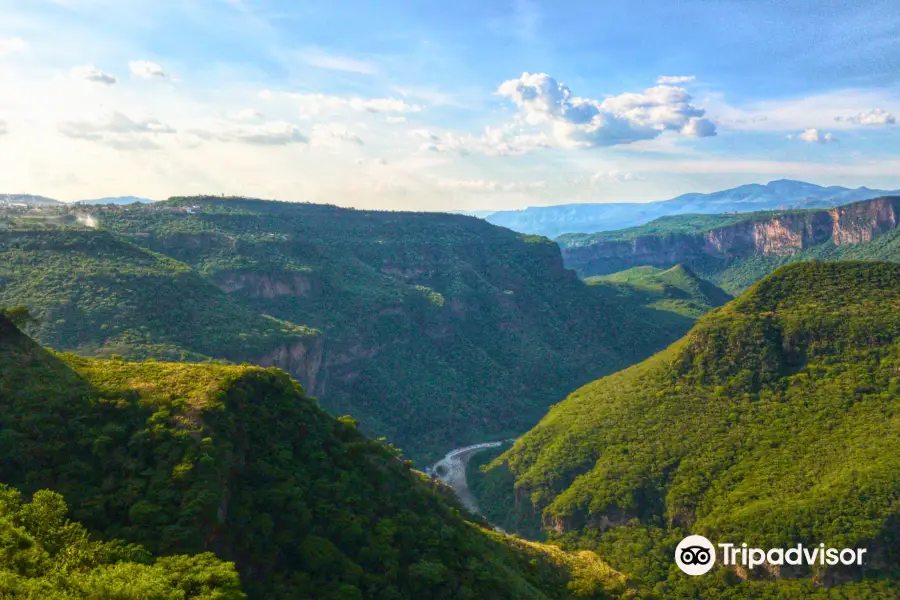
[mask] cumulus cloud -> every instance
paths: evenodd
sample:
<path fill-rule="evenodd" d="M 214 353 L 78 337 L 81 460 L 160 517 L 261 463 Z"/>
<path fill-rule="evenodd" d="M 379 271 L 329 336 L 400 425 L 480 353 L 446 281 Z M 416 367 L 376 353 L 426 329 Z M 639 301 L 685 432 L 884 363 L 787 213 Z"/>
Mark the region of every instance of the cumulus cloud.
<path fill-rule="evenodd" d="M 25 52 L 29 46 L 26 41 L 19 37 L 9 37 L 5 38 L 0 38 L 0 57 L 4 57 Z"/>
<path fill-rule="evenodd" d="M 165 79 L 169 79 L 169 74 L 164 71 L 163 67 L 156 63 L 144 60 L 137 60 L 129 62 L 129 67 L 132 74 L 140 78 L 147 79 L 152 79 L 156 78 Z"/>
<path fill-rule="evenodd" d="M 716 135 L 716 125 L 704 117 L 706 111 L 691 104 L 692 97 L 683 88 L 661 85 L 648 89 L 641 93 L 628 93 L 610 97 L 600 101 L 573 96 L 569 88 L 548 75 L 524 73 L 520 78 L 506 81 L 497 90 L 497 94 L 511 100 L 520 110 L 520 119 L 529 125 L 551 124 L 554 137 L 560 146 L 586 148 L 624 144 L 656 138 L 664 131 L 677 131 L 687 136 L 707 137 Z"/>
<path fill-rule="evenodd" d="M 81 66 L 79 67 L 74 67 L 71 71 L 71 76 L 91 82 L 107 85 L 112 85 L 117 82 L 117 78 L 92 66 Z"/>
<path fill-rule="evenodd" d="M 696 81 L 696 77 L 692 75 L 688 76 L 659 76 L 656 82 L 658 84 L 679 84 L 690 83 Z"/>
<path fill-rule="evenodd" d="M 505 183 L 488 180 L 471 180 L 449 179 L 442 179 L 437 181 L 437 185 L 441 188 L 474 192 L 493 193 L 509 193 L 533 191 L 546 188 L 548 184 L 544 181 L 526 182 L 509 182 Z"/>
<path fill-rule="evenodd" d="M 97 142 L 118 149 L 126 150 L 141 149 L 153 149 L 158 147 L 153 138 L 160 135 L 176 133 L 175 129 L 153 118 L 140 119 L 136 120 L 116 111 L 108 114 L 96 121 L 69 121 L 60 123 L 58 127 L 59 131 L 70 138 Z"/>
<path fill-rule="evenodd" d="M 815 143 L 824 144 L 838 141 L 836 137 L 831 133 L 821 131 L 816 128 L 810 128 L 799 134 L 792 134 L 788 135 L 788 139 L 795 139 L 810 143 Z"/>
<path fill-rule="evenodd" d="M 883 126 L 896 124 L 896 118 L 892 113 L 880 108 L 876 108 L 860 113 L 857 115 L 845 118 L 839 116 L 834 118 L 836 122 L 845 122 L 857 125 L 862 125 Z"/>

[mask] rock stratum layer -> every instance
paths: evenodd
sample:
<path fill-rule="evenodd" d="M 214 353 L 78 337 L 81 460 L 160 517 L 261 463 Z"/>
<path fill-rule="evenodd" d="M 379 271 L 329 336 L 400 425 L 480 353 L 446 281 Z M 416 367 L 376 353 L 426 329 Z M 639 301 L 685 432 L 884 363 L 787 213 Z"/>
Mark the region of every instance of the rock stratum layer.
<path fill-rule="evenodd" d="M 683 232 L 676 226 L 669 230 L 659 222 L 639 228 L 601 234 L 565 236 L 561 241 L 564 263 L 582 276 L 603 275 L 639 266 L 669 267 L 680 264 L 709 269 L 710 264 L 725 264 L 753 256 L 788 257 L 819 245 L 830 243 L 839 246 L 867 243 L 897 228 L 900 223 L 900 197 L 885 197 L 830 209 L 771 213 L 749 213 L 745 216 L 734 216 L 735 223 L 706 230 Z M 689 216 L 671 219 L 672 225 L 691 221 Z"/>

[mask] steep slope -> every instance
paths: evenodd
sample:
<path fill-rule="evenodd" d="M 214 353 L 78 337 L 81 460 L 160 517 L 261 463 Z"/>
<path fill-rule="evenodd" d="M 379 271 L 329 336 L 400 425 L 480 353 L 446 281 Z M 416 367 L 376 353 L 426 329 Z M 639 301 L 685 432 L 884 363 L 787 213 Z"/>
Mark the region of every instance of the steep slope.
<path fill-rule="evenodd" d="M 155 358 L 173 360 L 206 360 L 212 357 L 246 362 L 278 346 L 317 349 L 315 332 L 247 310 L 182 263 L 116 239 L 108 232 L 69 228 L 50 230 L 13 230 L 0 233 L 0 305 L 25 305 L 39 318 L 38 326 L 30 332 L 43 343 L 60 350 L 100 356 L 116 354 L 130 358 Z"/>
<path fill-rule="evenodd" d="M 502 513 L 503 494 L 515 494 L 519 519 L 533 515 L 551 535 L 579 547 L 599 548 L 614 567 L 638 576 L 647 590 L 653 588 L 663 597 L 740 598 L 795 598 L 818 597 L 817 584 L 833 585 L 861 578 L 840 597 L 885 598 L 900 594 L 900 407 L 900 265 L 884 263 L 801 263 L 779 269 L 734 301 L 702 318 L 688 336 L 653 358 L 581 388 L 550 411 L 540 424 L 491 465 L 482 488 L 493 495 L 478 500 L 489 516 Z M 767 548 L 790 547 L 797 544 L 868 548 L 870 559 L 863 567 L 822 567 L 731 573 L 723 569 L 699 582 L 675 570 L 671 557 L 676 543 L 689 531 L 716 540 Z M 742 584 L 737 576 L 752 579 L 800 577 L 800 581 L 768 585 Z"/>
<path fill-rule="evenodd" d="M 645 357 L 684 334 L 685 326 L 655 321 L 653 311 L 637 314 L 615 297 L 595 293 L 563 267 L 557 245 L 544 238 L 523 236 L 470 217 L 442 214 L 357 211 L 328 206 L 214 198 L 187 198 L 138 207 L 79 207 L 73 210 L 119 236 L 178 261 L 227 294 L 228 301 L 244 310 L 319 330 L 321 345 L 274 343 L 245 360 L 286 369 L 333 414 L 353 414 L 366 432 L 386 436 L 422 464 L 430 462 L 449 448 L 518 434 L 534 425 L 551 403 L 579 385 Z M 182 321 L 177 326 L 200 340 L 211 333 L 202 324 Z M 41 330 L 38 340 L 61 348 L 73 348 L 69 339 L 60 340 Z M 28 304 L 31 300 L 18 291 L 2 296 L 8 304 Z M 54 299 L 78 307 L 93 301 L 71 297 L 67 291 Z M 35 277 L 23 271 L 15 278 L 22 287 Z"/>
<path fill-rule="evenodd" d="M 242 600 L 247 597 L 240 591 L 239 578 L 233 564 L 221 562 L 211 552 L 193 556 L 173 556 L 155 559 L 143 548 L 118 541 L 104 542 L 93 540 L 82 526 L 65 518 L 68 508 L 61 495 L 45 490 L 38 491 L 28 503 L 19 491 L 0 485 L 0 598 L 47 600 L 95 600 L 99 598 L 122 600 Z"/>
<path fill-rule="evenodd" d="M 620 293 L 627 304 L 645 307 L 689 319 L 695 320 L 707 312 L 730 301 L 732 297 L 720 288 L 700 278 L 687 267 L 683 265 L 677 265 L 667 270 L 647 266 L 637 267 L 610 275 L 585 278 L 585 283 L 596 287 L 610 285 Z"/>
<path fill-rule="evenodd" d="M 590 203 L 528 208 L 523 210 L 497 212 L 485 217 L 489 222 L 525 233 L 555 237 L 570 233 L 592 233 L 639 226 L 661 217 L 694 213 L 706 214 L 800 208 L 834 207 L 853 202 L 891 195 L 897 195 L 899 191 L 874 190 L 864 187 L 853 189 L 836 186 L 825 187 L 799 181 L 777 180 L 764 185 L 751 184 L 708 194 L 694 193 L 681 195 L 670 200 L 646 203 Z"/>
<path fill-rule="evenodd" d="M 604 275 L 638 266 L 670 267 L 682 263 L 731 292 L 739 292 L 781 265 L 810 258 L 896 260 L 900 257 L 895 235 L 900 221 L 900 197 L 887 197 L 852 204 L 832 209 L 778 212 L 768 211 L 735 215 L 689 215 L 659 219 L 641 227 L 589 235 L 570 235 L 560 238 L 565 264 L 583 276 Z"/>
<path fill-rule="evenodd" d="M 395 456 L 393 449 L 364 438 L 351 418 L 331 419 L 286 374 L 276 369 L 170 363 L 130 363 L 57 355 L 42 349 L 0 316 L 0 481 L 29 493 L 45 487 L 66 495 L 74 517 L 102 535 L 140 544 L 159 554 L 211 552 L 236 564 L 250 599 L 309 598 L 350 599 L 457 598 L 606 598 L 624 594 L 625 580 L 591 553 L 565 554 L 555 548 L 516 541 L 467 521 L 432 488 L 436 485 Z M 129 576 L 124 567 L 108 576 L 115 583 Z M 5 555 L 19 561 L 25 549 L 20 545 Z"/>

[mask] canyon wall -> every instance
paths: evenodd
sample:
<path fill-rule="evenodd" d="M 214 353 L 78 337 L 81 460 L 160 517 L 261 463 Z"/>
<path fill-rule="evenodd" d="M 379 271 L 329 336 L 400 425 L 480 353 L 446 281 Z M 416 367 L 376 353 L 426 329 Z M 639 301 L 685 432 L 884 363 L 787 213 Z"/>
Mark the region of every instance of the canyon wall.
<path fill-rule="evenodd" d="M 605 240 L 601 237 L 593 244 L 563 249 L 563 258 L 567 267 L 573 269 L 582 276 L 603 275 L 643 265 L 670 267 L 676 264 L 689 264 L 716 262 L 726 263 L 732 260 L 756 255 L 771 256 L 788 256 L 817 245 L 829 242 L 839 245 L 865 243 L 898 227 L 900 223 L 900 197 L 888 197 L 817 211 L 787 212 L 777 216 L 749 220 L 699 233 L 650 233 L 625 240 Z"/>

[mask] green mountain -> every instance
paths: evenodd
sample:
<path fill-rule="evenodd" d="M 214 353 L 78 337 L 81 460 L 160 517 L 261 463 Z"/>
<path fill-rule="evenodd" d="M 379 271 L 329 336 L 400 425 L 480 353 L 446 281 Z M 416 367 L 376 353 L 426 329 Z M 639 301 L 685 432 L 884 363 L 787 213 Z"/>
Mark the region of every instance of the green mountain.
<path fill-rule="evenodd" d="M 518 434 L 536 424 L 548 406 L 579 385 L 644 358 L 683 335 L 689 324 L 660 320 L 658 310 L 634 311 L 615 294 L 598 294 L 563 267 L 557 245 L 543 237 L 523 236 L 472 217 L 442 214 L 357 211 L 328 206 L 205 197 L 176 199 L 142 206 L 66 206 L 58 209 L 70 221 L 100 226 L 57 228 L 26 223 L 0 232 L 0 303 L 27 306 L 40 317 L 40 327 L 30 330 L 39 342 L 57 349 L 95 356 L 120 355 L 128 359 L 204 360 L 212 358 L 283 368 L 334 414 L 353 414 L 366 432 L 386 436 L 418 461 L 429 461 L 452 447 Z"/>
<path fill-rule="evenodd" d="M 575 270 L 582 276 L 606 275 L 637 266 L 669 267 L 681 263 L 731 293 L 739 293 L 782 265 L 814 258 L 824 260 L 876 260 L 900 262 L 900 197 L 885 197 L 828 209 L 754 212 L 736 214 L 671 216 L 658 219 L 639 227 L 587 235 L 581 233 L 559 237 L 566 266 Z"/>
<path fill-rule="evenodd" d="M 634 268 L 605 276 L 586 277 L 584 282 L 591 286 L 610 288 L 616 291 L 627 305 L 644 307 L 658 311 L 662 314 L 669 313 L 673 319 L 695 320 L 707 312 L 730 301 L 732 297 L 720 288 L 701 278 L 684 265 L 677 265 L 667 270 L 647 266 Z"/>
<path fill-rule="evenodd" d="M 108 232 L 74 228 L 44 230 L 18 229 L 0 233 L 0 305 L 24 305 L 41 318 L 31 333 L 43 343 L 60 350 L 101 357 L 116 354 L 136 359 L 205 360 L 215 357 L 239 362 L 253 360 L 274 347 L 315 339 L 315 331 L 260 315 L 242 306 L 184 264 L 116 238 Z"/>
<path fill-rule="evenodd" d="M 566 554 L 557 548 L 508 538 L 470 521 L 436 484 L 398 457 L 395 449 L 365 438 L 351 418 L 332 419 L 281 370 L 259 367 L 89 359 L 41 348 L 0 314 L 0 481 L 34 497 L 30 505 L 23 505 L 16 492 L 0 487 L 0 598 L 240 599 L 233 567 L 219 560 L 234 561 L 249 599 L 309 598 L 326 599 L 483 598 L 610 598 L 625 595 L 626 579 L 589 552 Z M 85 529 L 62 521 L 67 509 L 59 494 L 69 500 L 69 513 L 95 535 L 141 545 L 147 549 L 88 541 Z M 147 551 L 164 557 L 154 561 Z"/>
<path fill-rule="evenodd" d="M 485 513 L 501 525 L 526 531 L 537 526 L 569 546 L 596 549 L 617 569 L 634 576 L 646 598 L 891 598 L 900 596 L 900 332 L 900 264 L 820 261 L 783 267 L 728 304 L 704 316 L 685 338 L 650 359 L 576 390 L 490 466 L 473 488 Z M 868 548 L 870 559 L 863 567 L 824 566 L 790 572 L 760 568 L 751 573 L 721 569 L 698 579 L 681 574 L 671 561 L 676 543 L 689 532 L 717 540 L 764 548 L 791 547 L 797 544 Z M 843 585 L 833 593 L 820 586 Z"/>

